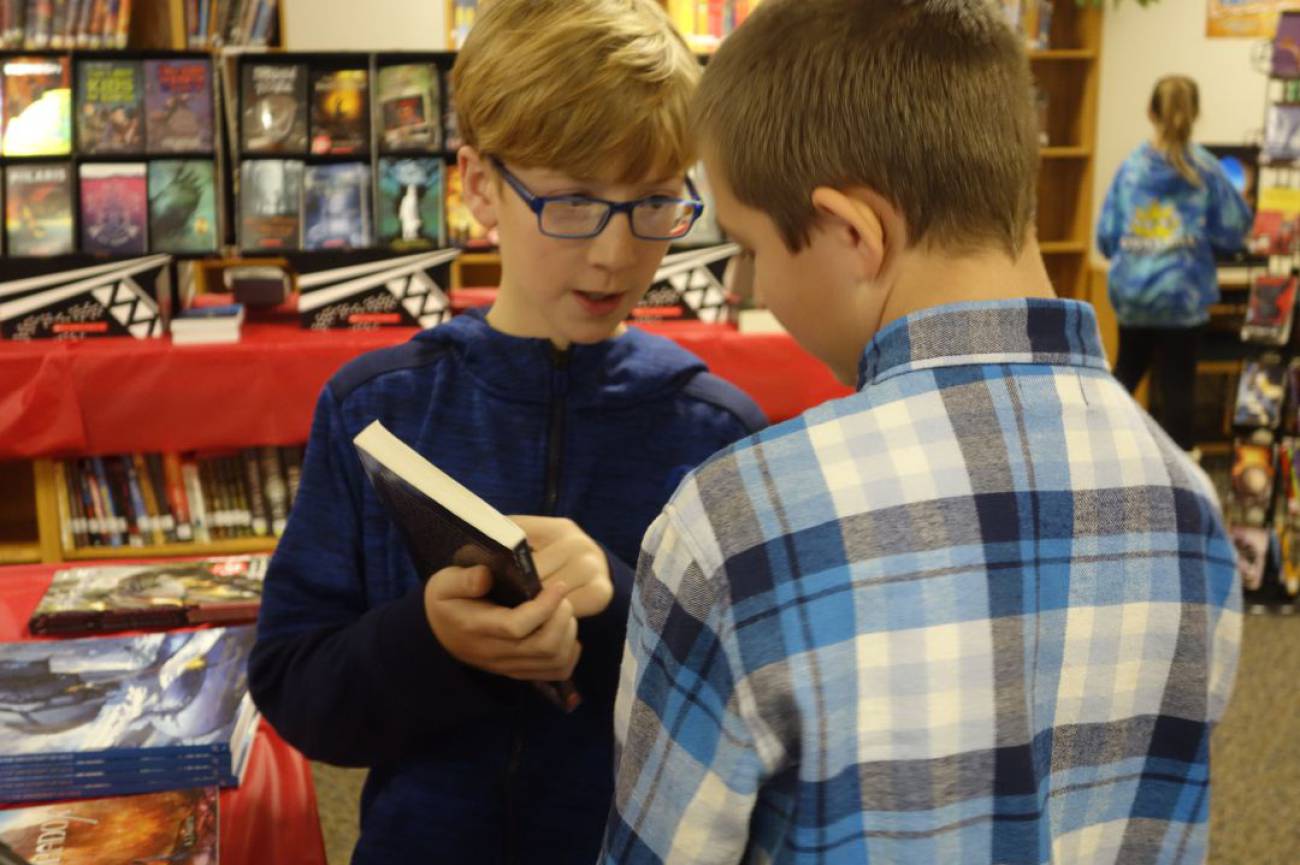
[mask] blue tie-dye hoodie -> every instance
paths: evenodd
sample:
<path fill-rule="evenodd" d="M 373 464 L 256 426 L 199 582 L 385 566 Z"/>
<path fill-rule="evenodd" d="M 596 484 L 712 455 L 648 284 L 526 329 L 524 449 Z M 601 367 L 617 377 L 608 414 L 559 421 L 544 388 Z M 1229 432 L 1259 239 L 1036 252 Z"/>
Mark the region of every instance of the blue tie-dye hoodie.
<path fill-rule="evenodd" d="M 1219 299 L 1213 251 L 1233 251 L 1240 248 L 1253 220 L 1248 206 L 1224 174 L 1217 160 L 1205 149 L 1194 144 L 1189 147 L 1190 161 L 1203 180 L 1200 186 L 1193 185 L 1176 170 L 1164 154 L 1150 143 L 1144 143 L 1127 158 L 1113 179 L 1097 228 L 1097 246 L 1111 262 L 1108 287 L 1110 299 L 1121 325 L 1148 327 L 1193 327 L 1208 321 L 1210 305 Z"/>

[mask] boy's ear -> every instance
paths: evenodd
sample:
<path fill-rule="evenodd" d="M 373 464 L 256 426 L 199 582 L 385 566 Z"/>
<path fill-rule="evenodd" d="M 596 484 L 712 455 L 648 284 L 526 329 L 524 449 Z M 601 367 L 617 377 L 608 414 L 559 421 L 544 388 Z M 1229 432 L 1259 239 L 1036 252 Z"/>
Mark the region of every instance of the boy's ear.
<path fill-rule="evenodd" d="M 458 165 L 461 178 L 463 200 L 475 219 L 488 230 L 498 225 L 499 185 L 495 170 L 475 148 L 465 145 L 458 150 Z"/>
<path fill-rule="evenodd" d="M 830 187 L 817 187 L 812 194 L 812 203 L 827 230 L 855 254 L 860 265 L 862 278 L 871 281 L 877 278 L 884 267 L 889 249 L 901 240 L 901 225 L 897 225 L 896 212 L 882 197 L 867 190 L 846 191 Z"/>

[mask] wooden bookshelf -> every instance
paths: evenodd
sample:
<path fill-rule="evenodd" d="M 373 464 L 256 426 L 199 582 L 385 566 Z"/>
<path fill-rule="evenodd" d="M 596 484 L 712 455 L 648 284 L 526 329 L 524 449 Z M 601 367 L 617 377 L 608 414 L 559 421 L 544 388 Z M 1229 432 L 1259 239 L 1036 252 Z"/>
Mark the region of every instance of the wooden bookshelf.
<path fill-rule="evenodd" d="M 1083 300 L 1088 294 L 1090 275 L 1087 261 L 1092 239 L 1092 190 L 1094 171 L 1102 24 L 1102 11 L 1094 7 L 1080 8 L 1074 0 L 1055 0 L 1049 48 L 1029 52 L 1034 80 L 1047 97 L 1046 128 L 1048 139 L 1040 154 L 1037 230 L 1049 275 L 1059 295 Z"/>
<path fill-rule="evenodd" d="M 97 546 L 64 551 L 63 560 L 70 561 L 114 559 L 236 555 L 273 552 L 276 545 L 276 538 L 246 538 L 211 542 L 206 544 L 194 543 L 183 543 L 159 545 L 108 547 Z"/>

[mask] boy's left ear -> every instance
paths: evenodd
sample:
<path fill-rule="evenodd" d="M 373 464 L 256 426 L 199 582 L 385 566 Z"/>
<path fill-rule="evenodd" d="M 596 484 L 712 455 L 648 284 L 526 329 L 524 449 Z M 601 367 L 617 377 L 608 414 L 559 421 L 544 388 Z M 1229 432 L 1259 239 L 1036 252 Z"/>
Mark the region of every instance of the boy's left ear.
<path fill-rule="evenodd" d="M 498 223 L 497 198 L 494 187 L 496 175 L 486 160 L 476 149 L 464 144 L 457 153 L 459 171 L 461 176 L 463 200 L 475 219 L 487 229 L 495 228 Z"/>
<path fill-rule="evenodd" d="M 812 194 L 812 203 L 818 214 L 826 223 L 827 228 L 855 253 L 862 269 L 861 278 L 874 282 L 884 267 L 889 245 L 899 240 L 892 235 L 901 229 L 895 227 L 894 210 L 882 197 L 867 190 L 846 191 L 830 187 L 817 187 Z"/>

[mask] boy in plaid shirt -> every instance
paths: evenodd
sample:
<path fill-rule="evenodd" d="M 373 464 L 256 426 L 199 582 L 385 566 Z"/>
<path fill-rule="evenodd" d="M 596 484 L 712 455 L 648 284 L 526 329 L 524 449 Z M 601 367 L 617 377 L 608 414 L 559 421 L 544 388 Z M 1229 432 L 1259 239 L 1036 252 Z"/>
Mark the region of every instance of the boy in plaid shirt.
<path fill-rule="evenodd" d="M 1038 156 L 1028 63 L 1019 39 L 984 0 L 767 0 L 709 62 L 694 111 L 722 225 L 753 257 L 755 288 L 792 334 L 858 391 L 734 445 L 688 476 L 644 540 L 615 715 L 619 755 L 616 799 L 604 842 L 604 862 L 1166 863 L 1204 861 L 1207 843 L 1210 733 L 1227 703 L 1238 655 L 1241 609 L 1231 550 L 1209 480 L 1111 378 L 1090 306 L 1054 297 L 1033 230 Z"/>

